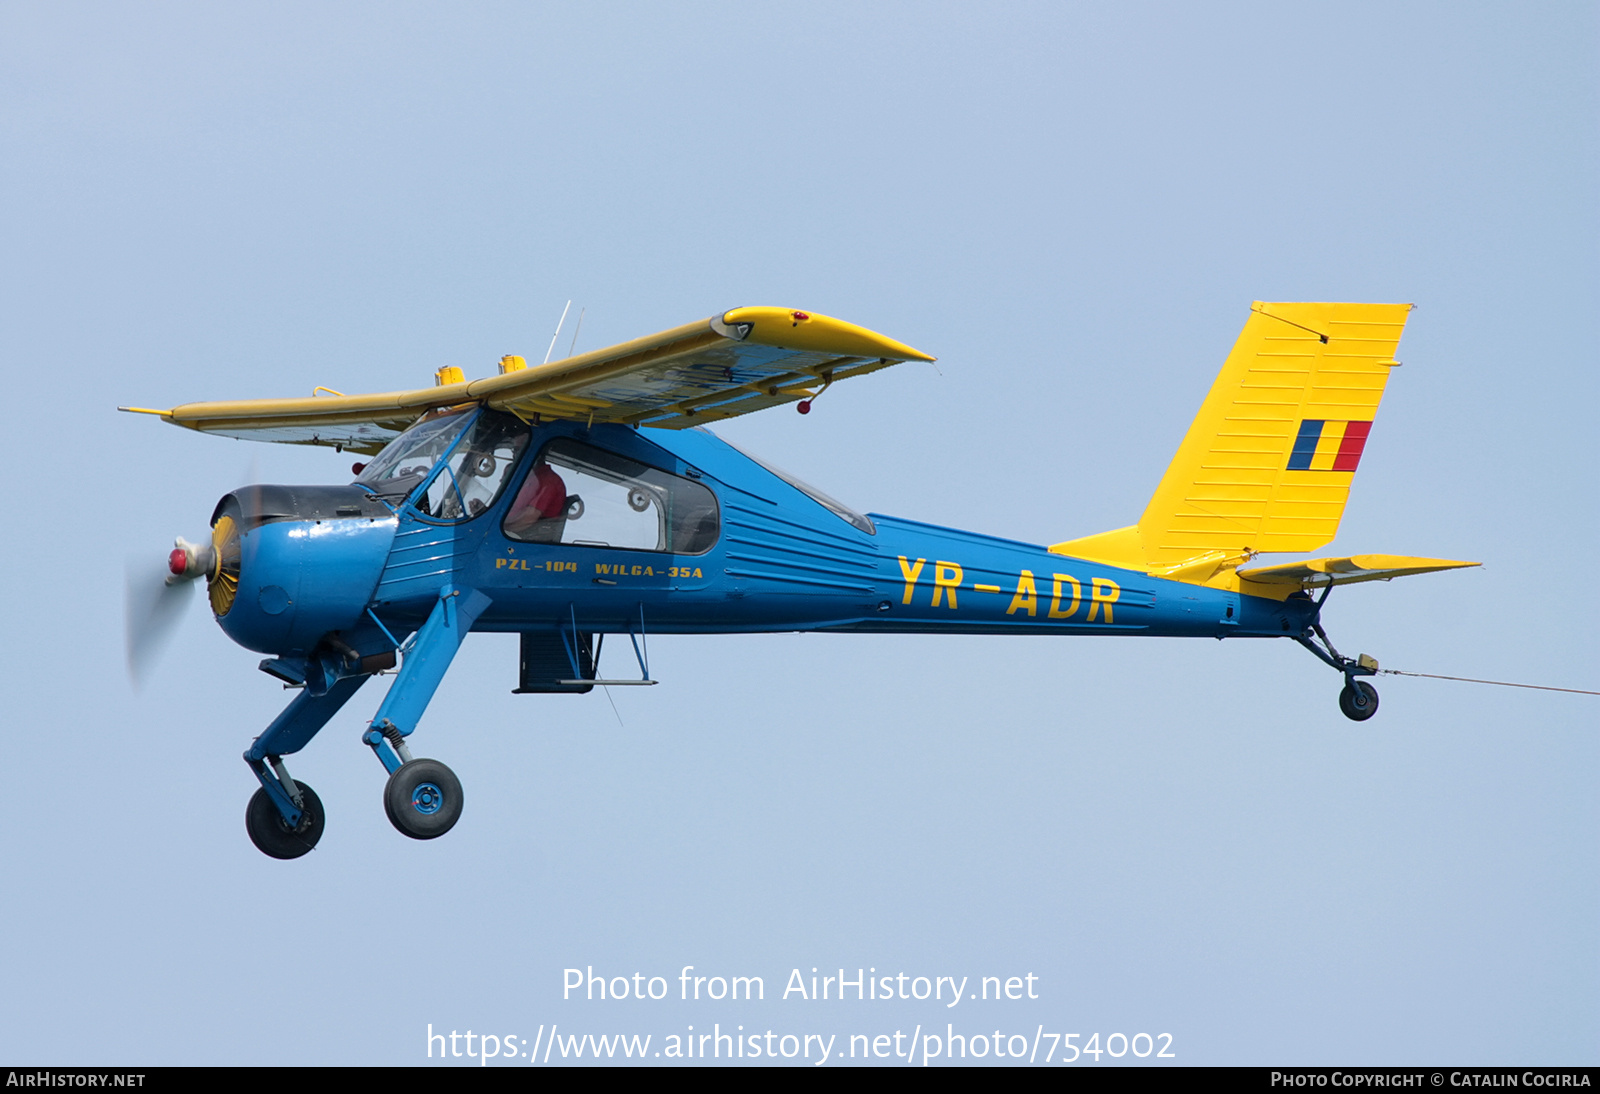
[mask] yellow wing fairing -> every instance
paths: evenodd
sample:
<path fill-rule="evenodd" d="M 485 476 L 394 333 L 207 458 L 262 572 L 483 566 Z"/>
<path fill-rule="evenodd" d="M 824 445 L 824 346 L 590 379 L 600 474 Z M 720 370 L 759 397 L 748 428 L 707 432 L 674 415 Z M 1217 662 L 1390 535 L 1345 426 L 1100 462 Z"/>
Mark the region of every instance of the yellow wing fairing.
<path fill-rule="evenodd" d="M 381 394 L 186 404 L 166 411 L 122 408 L 158 414 L 171 423 L 226 436 L 285 443 L 316 444 L 373 454 L 427 410 L 476 401 L 528 420 L 555 419 L 685 428 L 815 396 L 819 387 L 908 360 L 934 360 L 930 355 L 862 327 L 815 313 L 771 307 L 747 307 L 636 340 L 540 366 L 502 368 L 498 375 L 467 382 L 453 366 L 441 370 L 435 387 Z"/>
<path fill-rule="evenodd" d="M 895 340 L 863 327 L 827 316 L 774 307 L 745 307 L 726 312 L 719 322 L 713 319 L 713 326 L 727 331 L 741 341 L 796 350 L 810 350 L 825 355 L 854 356 L 864 358 L 880 357 L 896 361 L 905 360 L 934 361 L 933 357 Z"/>

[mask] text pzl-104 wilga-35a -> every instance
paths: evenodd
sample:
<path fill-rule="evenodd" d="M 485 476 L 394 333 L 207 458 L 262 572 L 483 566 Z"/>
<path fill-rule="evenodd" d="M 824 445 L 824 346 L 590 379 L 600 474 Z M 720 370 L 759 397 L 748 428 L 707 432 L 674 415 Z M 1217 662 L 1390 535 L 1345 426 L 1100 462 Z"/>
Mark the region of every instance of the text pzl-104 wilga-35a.
<path fill-rule="evenodd" d="M 322 802 L 284 767 L 372 675 L 399 667 L 363 738 L 389 772 L 383 800 L 390 820 L 406 836 L 428 840 L 448 832 L 462 812 L 462 786 L 444 763 L 413 756 L 407 743 L 467 632 L 520 633 L 520 693 L 586 692 L 598 685 L 651 682 L 642 644 L 647 634 L 825 631 L 1293 638 L 1344 677 L 1340 708 L 1357 721 L 1376 712 L 1375 660 L 1338 654 L 1318 619 L 1333 586 L 1475 564 L 1378 554 L 1261 565 L 1258 554 L 1311 551 L 1334 538 L 1411 306 L 1259 302 L 1138 524 L 1045 547 L 857 511 L 701 428 L 721 419 L 795 401 L 803 412 L 829 384 L 928 355 L 866 329 L 821 315 L 771 307 L 741 308 L 649 337 L 532 368 L 513 355 L 500 361 L 499 375 L 468 381 L 458 367 L 440 369 L 435 387 L 383 394 L 187 404 L 156 413 L 176 425 L 236 438 L 329 446 L 372 457 L 346 486 L 244 486 L 216 504 L 207 542 L 180 541 L 168 559 L 174 588 L 205 577 L 215 619 L 233 641 L 267 656 L 259 667 L 300 691 L 244 755 L 261 786 L 247 806 L 247 833 L 266 855 L 292 859 L 313 848 L 324 829 Z M 629 642 L 640 663 L 641 680 L 596 679 L 604 636 Z"/>

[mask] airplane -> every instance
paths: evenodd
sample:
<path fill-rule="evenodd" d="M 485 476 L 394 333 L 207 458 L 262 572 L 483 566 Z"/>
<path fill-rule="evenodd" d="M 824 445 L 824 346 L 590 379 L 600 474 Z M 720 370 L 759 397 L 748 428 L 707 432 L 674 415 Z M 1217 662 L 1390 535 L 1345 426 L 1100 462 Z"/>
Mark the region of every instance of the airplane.
<path fill-rule="evenodd" d="M 362 455 L 346 485 L 246 485 L 215 505 L 208 540 L 176 540 L 164 581 L 178 591 L 205 579 L 212 614 L 232 641 L 266 656 L 258 667 L 299 693 L 243 754 L 260 785 L 246 807 L 246 832 L 259 851 L 284 860 L 314 849 L 326 825 L 321 799 L 284 766 L 372 676 L 395 675 L 362 737 L 386 769 L 384 808 L 397 831 L 420 841 L 446 834 L 462 815 L 462 784 L 443 762 L 414 756 L 407 743 L 468 632 L 520 634 L 519 694 L 585 693 L 598 686 L 650 685 L 647 635 L 794 631 L 1281 638 L 1295 640 L 1342 676 L 1341 712 L 1359 722 L 1377 712 L 1376 660 L 1339 654 L 1319 619 L 1334 586 L 1474 566 L 1472 562 L 1377 554 L 1257 565 L 1259 554 L 1310 552 L 1334 539 L 1411 308 L 1410 304 L 1254 303 L 1233 349 L 1137 524 L 1045 546 L 859 511 L 713 434 L 710 423 L 789 402 L 804 414 L 833 383 L 930 356 L 871 330 L 812 312 L 749 306 L 619 345 L 531 367 L 516 354 L 501 359 L 498 374 L 469 381 L 458 366 L 439 368 L 433 387 L 377 394 L 191 403 L 165 410 L 119 407 L 215 436 L 329 447 Z M 606 635 L 633 648 L 640 678 L 604 679 L 597 669 Z"/>

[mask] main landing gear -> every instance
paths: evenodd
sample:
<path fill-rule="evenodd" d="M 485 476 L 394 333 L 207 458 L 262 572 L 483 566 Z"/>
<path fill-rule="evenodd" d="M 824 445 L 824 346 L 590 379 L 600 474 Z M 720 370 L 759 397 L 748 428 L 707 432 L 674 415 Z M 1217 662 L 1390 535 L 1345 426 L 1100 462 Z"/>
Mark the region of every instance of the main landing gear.
<path fill-rule="evenodd" d="M 482 592 L 445 586 L 426 622 L 407 645 L 403 664 L 363 738 L 389 773 L 383 796 L 385 812 L 396 829 L 410 839 L 431 840 L 448 833 L 461 817 L 463 798 L 460 780 L 440 761 L 413 757 L 406 744 L 467 632 L 490 602 Z M 246 831 L 258 850 L 278 860 L 301 857 L 316 846 L 326 823 L 322 803 L 310 787 L 291 778 L 282 757 L 302 749 L 370 676 L 372 670 L 358 671 L 367 662 L 353 653 L 324 672 L 302 677 L 300 693 L 243 756 L 261 784 L 246 811 Z M 274 675 L 296 682 L 279 661 Z"/>
<path fill-rule="evenodd" d="M 393 772 L 388 779 L 384 793 L 384 807 L 390 821 L 398 831 L 411 838 L 421 840 L 434 839 L 448 832 L 460 817 L 463 802 L 461 786 L 453 772 L 444 764 L 432 759 L 414 759 Z"/>
<path fill-rule="evenodd" d="M 300 796 L 298 821 L 291 825 L 282 815 L 265 788 L 258 789 L 249 801 L 246 813 L 246 826 L 248 835 L 257 848 L 270 857 L 287 860 L 300 857 L 314 848 L 323 833 L 325 818 L 321 801 L 308 784 L 300 783 L 296 786 Z"/>
<path fill-rule="evenodd" d="M 464 795 L 458 777 L 443 763 L 430 759 L 413 759 L 397 768 L 386 781 L 383 795 L 385 812 L 397 831 L 415 840 L 429 840 L 447 834 L 461 816 Z M 315 848 L 325 828 L 325 811 L 319 797 L 308 784 L 289 779 L 279 757 L 274 757 L 285 792 L 292 786 L 294 808 L 284 815 L 265 785 L 255 791 L 246 809 L 246 831 L 253 844 L 264 854 L 280 860 L 299 858 Z"/>
<path fill-rule="evenodd" d="M 462 784 L 448 766 L 434 759 L 413 758 L 399 729 L 385 719 L 375 722 L 363 737 L 389 772 L 383 795 L 385 812 L 392 825 L 402 834 L 417 840 L 435 839 L 451 830 L 461 815 L 463 802 Z"/>
<path fill-rule="evenodd" d="M 265 768 L 276 784 L 270 791 L 265 780 L 252 796 L 246 810 L 246 831 L 253 844 L 264 854 L 280 860 L 299 858 L 315 848 L 325 829 L 325 811 L 319 797 L 308 784 L 292 780 L 279 757 L 272 756 Z M 460 781 L 446 765 L 433 759 L 408 759 L 391 773 L 384 788 L 384 810 L 397 831 L 417 841 L 433 839 L 448 833 L 462 815 L 463 797 Z M 274 798 L 281 793 L 292 808 L 282 810 Z"/>
<path fill-rule="evenodd" d="M 1319 622 L 1313 622 L 1296 640 L 1321 660 L 1342 673 L 1345 678 L 1345 685 L 1339 696 L 1339 709 L 1349 719 L 1360 722 L 1371 718 L 1378 711 L 1379 697 L 1375 688 L 1360 677 L 1376 675 L 1379 670 L 1378 661 L 1364 653 L 1353 659 L 1342 656 L 1332 645 Z M 1321 646 L 1312 640 L 1320 639 Z"/>

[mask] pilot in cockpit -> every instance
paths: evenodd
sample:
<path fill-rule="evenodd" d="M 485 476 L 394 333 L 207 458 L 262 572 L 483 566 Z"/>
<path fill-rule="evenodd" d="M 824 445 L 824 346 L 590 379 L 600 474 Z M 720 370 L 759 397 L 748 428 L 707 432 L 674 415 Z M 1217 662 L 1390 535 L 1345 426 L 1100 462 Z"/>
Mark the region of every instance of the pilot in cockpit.
<path fill-rule="evenodd" d="M 568 500 L 565 482 L 546 460 L 539 458 L 511 506 L 503 526 L 505 532 L 513 538 L 537 542 L 558 542 L 563 529 Z"/>

